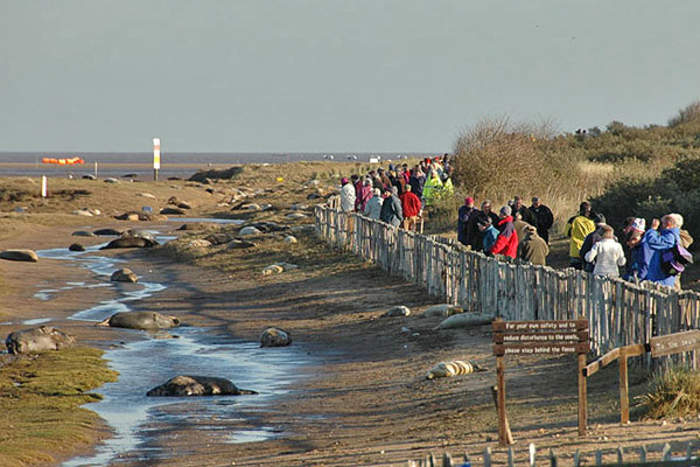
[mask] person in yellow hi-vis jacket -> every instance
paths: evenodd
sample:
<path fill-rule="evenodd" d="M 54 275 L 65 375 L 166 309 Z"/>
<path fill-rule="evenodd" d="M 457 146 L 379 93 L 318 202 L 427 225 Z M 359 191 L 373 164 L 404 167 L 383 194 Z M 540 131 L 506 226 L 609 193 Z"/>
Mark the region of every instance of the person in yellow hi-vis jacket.
<path fill-rule="evenodd" d="M 423 199 L 425 206 L 429 206 L 433 201 L 439 197 L 443 186 L 442 182 L 436 171 L 434 169 L 429 172 L 427 179 L 423 188 Z"/>
<path fill-rule="evenodd" d="M 570 265 L 577 269 L 583 269 L 583 260 L 580 255 L 581 247 L 587 235 L 596 229 L 594 221 L 590 218 L 591 212 L 591 207 L 590 203 L 583 201 L 580 206 L 578 215 L 570 218 L 565 227 L 565 233 L 570 239 Z"/>

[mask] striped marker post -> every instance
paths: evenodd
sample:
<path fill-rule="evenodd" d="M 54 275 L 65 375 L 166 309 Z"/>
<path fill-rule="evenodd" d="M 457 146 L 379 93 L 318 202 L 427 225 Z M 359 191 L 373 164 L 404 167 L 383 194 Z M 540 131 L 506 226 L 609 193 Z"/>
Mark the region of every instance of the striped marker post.
<path fill-rule="evenodd" d="M 160 168 L 160 138 L 153 138 L 153 159 L 154 177 L 154 181 L 158 181 L 158 172 Z"/>

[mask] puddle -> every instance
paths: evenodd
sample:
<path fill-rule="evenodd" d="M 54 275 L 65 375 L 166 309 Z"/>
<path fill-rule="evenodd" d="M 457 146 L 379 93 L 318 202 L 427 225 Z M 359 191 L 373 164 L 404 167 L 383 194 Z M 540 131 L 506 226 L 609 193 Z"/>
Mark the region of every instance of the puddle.
<path fill-rule="evenodd" d="M 51 321 L 51 318 L 40 318 L 36 319 L 32 319 L 23 321 L 22 322 L 21 324 L 26 325 L 36 325 L 46 323 Z"/>
<path fill-rule="evenodd" d="M 147 428 L 155 425 L 190 424 L 195 421 L 205 429 L 213 419 L 228 421 L 240 421 L 241 408 L 252 409 L 263 408 L 274 399 L 287 393 L 291 383 L 300 378 L 298 368 L 311 360 L 300 346 L 262 349 L 257 343 L 210 335 L 207 329 L 186 326 L 168 330 L 177 339 L 160 339 L 143 331 L 131 331 L 144 338 L 107 350 L 105 355 L 110 367 L 119 372 L 119 380 L 96 389 L 103 397 L 102 401 L 85 406 L 101 416 L 114 431 L 114 436 L 96 447 L 96 454 L 89 457 L 78 457 L 65 462 L 63 466 L 103 465 L 118 461 L 127 453 L 135 450 L 147 460 L 167 457 L 169 453 L 142 445 L 159 431 Z M 72 282 L 60 287 L 44 288 L 35 295 L 48 300 L 54 295 L 73 288 L 113 286 L 118 294 L 118 298 L 102 301 L 90 308 L 76 312 L 68 319 L 88 321 L 102 321 L 117 312 L 130 312 L 129 303 L 146 298 L 165 289 L 167 285 L 153 282 L 141 282 L 134 284 Z M 235 383 L 239 388 L 257 390 L 257 395 L 184 398 L 153 398 L 144 396 L 148 390 L 179 374 L 225 377 Z M 69 261 L 78 266 L 86 268 L 100 276 L 109 276 L 123 260 L 97 255 L 102 244 L 89 247 L 86 252 L 72 252 L 65 248 L 38 251 L 40 257 Z M 247 430 L 238 430 L 225 437 L 232 443 L 260 441 L 281 435 L 271 427 L 257 426 Z M 158 236 L 161 243 L 177 237 Z M 193 222 L 217 220 L 192 218 Z M 28 320 L 37 325 L 40 320 Z"/>
<path fill-rule="evenodd" d="M 243 219 L 234 219 L 212 218 L 190 218 L 184 217 L 182 218 L 169 218 L 168 221 L 171 222 L 196 223 L 205 223 L 228 224 L 234 224 L 239 225 L 244 223 L 246 221 Z"/>

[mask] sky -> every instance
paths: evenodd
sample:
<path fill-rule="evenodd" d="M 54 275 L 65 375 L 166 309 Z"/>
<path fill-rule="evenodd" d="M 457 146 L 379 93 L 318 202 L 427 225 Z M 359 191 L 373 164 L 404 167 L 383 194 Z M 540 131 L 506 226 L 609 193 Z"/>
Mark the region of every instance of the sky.
<path fill-rule="evenodd" d="M 484 118 L 508 115 L 513 120 L 533 122 L 550 119 L 562 133 L 618 121 L 632 125 L 663 124 L 680 109 L 700 97 L 700 27 L 700 3 L 696 0 L 653 1 L 643 0 L 588 1 L 552 0 L 394 0 L 219 0 L 116 0 L 0 0 L 0 151 L 51 151 L 148 152 L 157 135 L 165 152 L 449 152 L 460 132 Z"/>

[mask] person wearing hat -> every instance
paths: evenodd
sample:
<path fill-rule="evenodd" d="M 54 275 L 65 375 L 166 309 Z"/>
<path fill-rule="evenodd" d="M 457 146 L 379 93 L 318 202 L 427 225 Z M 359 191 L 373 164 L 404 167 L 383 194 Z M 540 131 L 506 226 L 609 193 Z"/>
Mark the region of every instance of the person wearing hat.
<path fill-rule="evenodd" d="M 354 186 L 350 182 L 348 178 L 344 177 L 341 180 L 341 189 L 340 193 L 341 209 L 344 212 L 352 212 L 355 207 L 356 195 L 356 191 Z"/>
<path fill-rule="evenodd" d="M 536 227 L 532 226 L 527 226 L 523 237 L 520 241 L 518 247 L 518 257 L 535 265 L 546 265 L 546 259 L 549 252 L 549 248 L 546 242 L 538 235 Z"/>
<path fill-rule="evenodd" d="M 459 208 L 458 213 L 458 222 L 457 227 L 458 241 L 464 245 L 471 245 L 473 232 L 472 231 L 472 224 L 470 224 L 470 219 L 477 216 L 478 211 L 474 206 L 474 199 L 471 197 L 466 197 L 465 200 L 464 205 Z"/>
<path fill-rule="evenodd" d="M 579 214 L 570 218 L 567 223 L 565 229 L 565 233 L 570 239 L 569 255 L 570 257 L 570 265 L 576 269 L 583 269 L 583 260 L 580 254 L 581 247 L 587 235 L 595 230 L 595 222 L 589 217 L 591 214 L 591 204 L 585 201 L 580 204 L 579 210 Z"/>
<path fill-rule="evenodd" d="M 595 264 L 585 260 L 586 255 L 592 248 L 595 244 L 603 238 L 604 228 L 607 227 L 606 220 L 603 214 L 598 213 L 593 215 L 593 221 L 597 229 L 586 236 L 579 252 L 579 253 L 584 262 L 583 266 L 583 270 L 590 273 L 594 271 Z"/>
<path fill-rule="evenodd" d="M 549 230 L 552 226 L 554 221 L 553 213 L 549 207 L 541 203 L 541 200 L 537 197 L 532 197 L 532 204 L 529 209 L 534 215 L 536 219 L 536 226 L 538 235 L 549 245 Z"/>
<path fill-rule="evenodd" d="M 513 218 L 511 215 L 511 206 L 504 206 L 500 208 L 499 219 L 497 226 L 499 233 L 496 241 L 489 251 L 485 250 L 488 253 L 495 255 L 499 254 L 513 258 L 517 257 L 518 240 L 518 236 L 513 223 Z"/>

